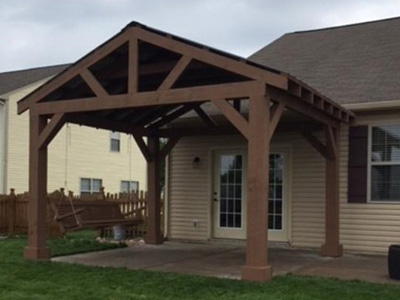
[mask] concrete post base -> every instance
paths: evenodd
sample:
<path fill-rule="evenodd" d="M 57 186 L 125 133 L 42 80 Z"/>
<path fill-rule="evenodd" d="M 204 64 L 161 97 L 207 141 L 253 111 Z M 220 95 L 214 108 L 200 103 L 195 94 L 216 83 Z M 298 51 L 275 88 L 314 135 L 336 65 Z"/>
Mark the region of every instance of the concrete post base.
<path fill-rule="evenodd" d="M 161 235 L 159 236 L 146 236 L 145 239 L 145 243 L 148 244 L 162 244 L 164 243 L 164 239 Z"/>
<path fill-rule="evenodd" d="M 272 267 L 272 266 L 259 267 L 247 266 L 243 266 L 241 270 L 241 278 L 242 280 L 251 281 L 265 282 L 271 280 L 273 276 Z"/>
<path fill-rule="evenodd" d="M 330 257 L 341 257 L 343 254 L 343 246 L 340 244 L 331 245 L 329 244 L 323 244 L 320 249 L 320 254 L 321 256 Z"/>
<path fill-rule="evenodd" d="M 24 250 L 24 258 L 28 260 L 46 260 L 50 259 L 51 255 L 50 254 L 50 248 L 48 247 L 38 248 L 26 247 Z"/>

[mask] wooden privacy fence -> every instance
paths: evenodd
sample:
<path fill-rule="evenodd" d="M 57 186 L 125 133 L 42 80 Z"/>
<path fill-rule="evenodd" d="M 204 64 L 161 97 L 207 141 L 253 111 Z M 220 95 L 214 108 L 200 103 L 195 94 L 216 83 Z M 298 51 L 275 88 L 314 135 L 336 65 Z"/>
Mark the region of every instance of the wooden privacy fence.
<path fill-rule="evenodd" d="M 56 191 L 48 195 L 48 201 L 52 201 L 56 207 L 63 197 L 68 197 L 73 201 L 77 200 L 88 201 L 104 200 L 118 203 L 122 213 L 124 213 L 135 210 L 139 212 L 144 219 L 144 223 L 133 227 L 126 228 L 128 237 L 143 236 L 146 232 L 147 220 L 147 193 L 143 192 L 121 193 L 112 194 L 104 192 L 103 187 L 100 194 L 84 196 L 74 196 L 72 192 L 68 192 L 68 196 L 64 195 L 64 190 Z M 20 194 L 16 194 L 12 188 L 9 195 L 0 195 L 0 234 L 7 235 L 26 234 L 28 231 L 28 211 L 29 193 Z M 58 224 L 54 220 L 54 213 L 48 204 L 48 218 L 47 222 L 48 230 L 50 236 L 60 236 L 61 234 Z M 107 229 L 100 233 L 106 237 L 112 237 L 112 229 Z M 161 227 L 164 225 L 163 219 L 164 219 L 163 209 L 161 209 Z"/>

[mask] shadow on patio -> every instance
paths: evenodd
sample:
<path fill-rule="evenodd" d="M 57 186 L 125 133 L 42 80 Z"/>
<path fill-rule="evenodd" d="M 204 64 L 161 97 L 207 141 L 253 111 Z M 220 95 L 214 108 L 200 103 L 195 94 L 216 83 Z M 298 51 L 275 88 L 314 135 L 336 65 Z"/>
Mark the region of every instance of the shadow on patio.
<path fill-rule="evenodd" d="M 120 267 L 134 269 L 191 274 L 224 278 L 240 279 L 240 269 L 245 259 L 245 249 L 243 245 L 221 244 L 217 243 L 207 244 L 201 244 L 168 242 L 162 245 L 136 245 L 121 249 L 53 258 L 53 261 L 105 267 Z M 322 257 L 315 251 L 286 248 L 271 248 L 270 253 L 270 260 L 272 264 L 275 276 L 288 274 L 307 275 L 330 277 L 350 280 L 355 279 L 372 282 L 399 284 L 400 282 L 388 278 L 387 272 L 386 257 L 382 256 L 346 255 L 337 259 Z"/>

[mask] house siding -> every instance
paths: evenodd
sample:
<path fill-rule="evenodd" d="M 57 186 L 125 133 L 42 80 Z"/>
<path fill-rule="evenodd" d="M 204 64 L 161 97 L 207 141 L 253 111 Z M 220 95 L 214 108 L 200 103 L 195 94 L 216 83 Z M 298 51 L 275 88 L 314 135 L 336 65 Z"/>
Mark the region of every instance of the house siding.
<path fill-rule="evenodd" d="M 222 137 L 194 137 L 182 139 L 171 153 L 170 159 L 168 204 L 169 208 L 168 235 L 170 239 L 199 240 L 206 241 L 212 237 L 211 199 L 212 179 L 212 149 L 246 147 L 245 140 L 238 136 L 226 136 Z M 283 146 L 292 148 L 290 167 L 291 186 L 289 222 L 290 226 L 289 243 L 296 247 L 319 248 L 324 241 L 325 223 L 325 160 L 298 133 L 277 133 L 273 139 L 271 148 Z M 348 203 L 347 196 L 348 131 L 348 127 L 343 125 L 341 131 L 340 146 L 341 150 L 340 171 L 340 237 L 345 251 L 364 253 L 386 253 L 388 245 L 400 242 L 400 204 Z M 382 120 L 400 123 L 394 115 L 392 119 L 386 115 L 373 114 L 373 116 L 365 116 L 358 119 L 360 124 L 370 124 Z M 200 157 L 201 163 L 197 167 L 192 166 L 192 161 L 195 156 Z M 193 220 L 198 220 L 198 227 L 193 226 Z"/>
<path fill-rule="evenodd" d="M 125 134 L 121 134 L 120 147 L 120 152 L 110 152 L 110 132 L 87 127 L 70 124 L 63 127 L 49 146 L 48 155 L 48 191 L 50 192 L 63 187 L 76 193 L 80 193 L 80 178 L 91 178 L 102 179 L 106 192 L 116 193 L 120 191 L 120 180 L 126 180 L 139 181 L 139 188 L 146 191 L 146 163 L 134 140 Z M 8 188 L 15 188 L 17 192 L 28 191 L 29 130 L 29 112 L 17 116 L 17 101 L 45 82 L 43 81 L 18 90 L 9 95 L 9 133 L 7 153 L 8 161 Z"/>

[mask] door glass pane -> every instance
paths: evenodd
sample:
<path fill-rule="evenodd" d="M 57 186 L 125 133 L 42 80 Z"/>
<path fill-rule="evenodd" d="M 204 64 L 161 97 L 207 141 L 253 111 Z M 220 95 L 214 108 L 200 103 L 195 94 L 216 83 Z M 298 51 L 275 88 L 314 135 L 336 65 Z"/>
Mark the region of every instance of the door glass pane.
<path fill-rule="evenodd" d="M 278 230 L 282 230 L 283 228 L 282 224 L 283 218 L 283 211 L 282 207 L 283 195 L 283 167 L 284 163 L 283 156 L 279 154 L 270 154 L 269 187 L 269 221 L 268 225 L 269 229 Z"/>
<path fill-rule="evenodd" d="M 220 172 L 219 176 L 220 182 L 219 193 L 220 197 L 219 206 L 219 211 L 220 227 L 229 228 L 241 228 L 242 224 L 242 177 L 243 173 L 242 164 L 242 155 L 220 155 Z"/>

